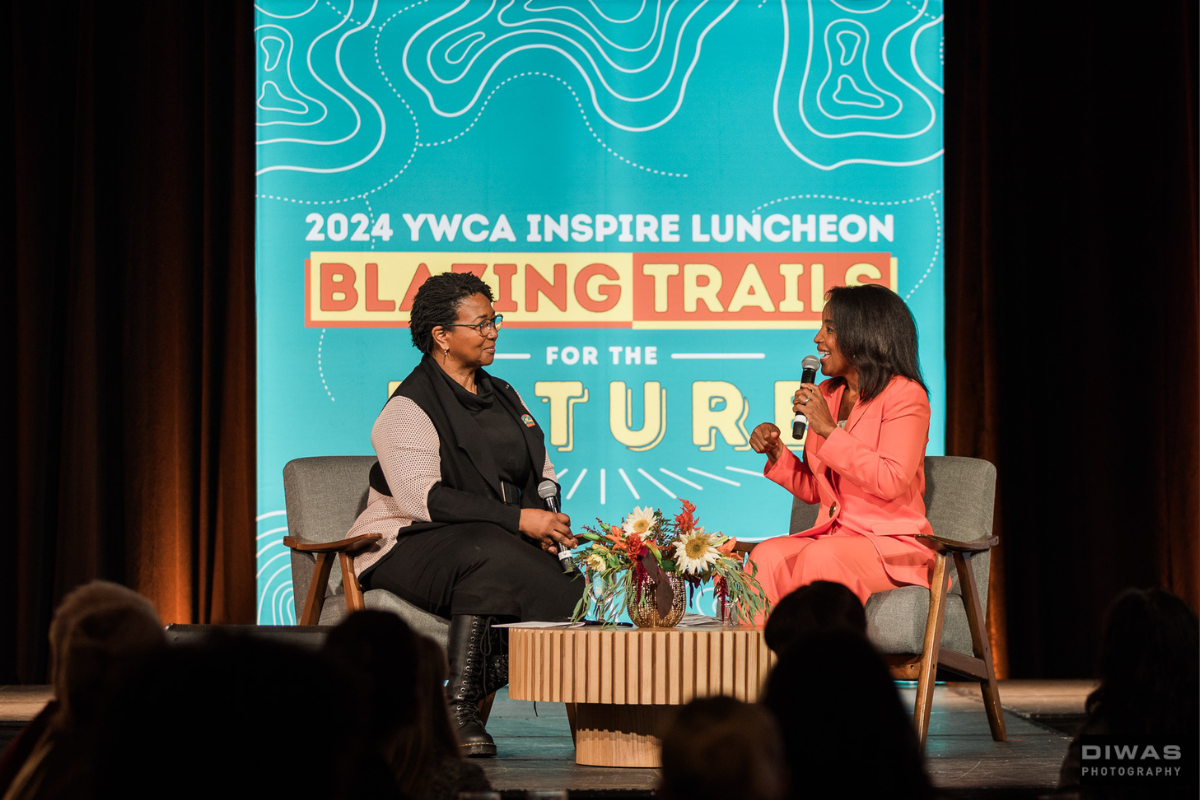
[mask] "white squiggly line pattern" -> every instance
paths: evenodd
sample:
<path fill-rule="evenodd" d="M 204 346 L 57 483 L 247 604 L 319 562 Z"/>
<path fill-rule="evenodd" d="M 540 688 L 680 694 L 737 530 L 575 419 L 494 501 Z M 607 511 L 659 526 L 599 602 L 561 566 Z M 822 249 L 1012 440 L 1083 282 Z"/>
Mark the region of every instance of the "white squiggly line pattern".
<path fill-rule="evenodd" d="M 442 108 L 432 88 L 412 71 L 413 45 L 428 31 L 456 16 L 470 4 L 466 1 L 424 25 L 410 37 L 404 48 L 402 62 L 406 76 L 426 95 L 430 109 L 441 118 L 452 118 L 466 114 L 476 105 L 495 72 L 505 60 L 525 50 L 548 50 L 559 54 L 574 66 L 586 83 L 594 111 L 612 127 L 631 132 L 643 132 L 658 129 L 677 114 L 685 96 L 687 84 L 701 54 L 704 38 L 733 8 L 737 0 L 731 3 L 698 34 L 693 55 L 685 70 L 672 109 L 648 125 L 627 125 L 612 118 L 601 106 L 596 84 L 600 84 L 610 98 L 629 104 L 648 100 L 663 92 L 674 80 L 683 35 L 688 23 L 707 4 L 707 0 L 696 5 L 681 26 L 666 79 L 657 89 L 640 97 L 632 97 L 621 94 L 609 84 L 595 59 L 585 46 L 569 36 L 548 28 L 528 28 L 503 34 L 491 40 L 476 52 L 456 77 L 444 78 L 433 68 L 432 53 L 442 40 L 488 18 L 497 5 L 494 0 L 483 14 L 438 36 L 429 47 L 423 47 L 425 66 L 432 81 L 445 85 L 460 83 L 485 52 L 511 37 L 527 37 L 534 34 L 562 40 L 565 44 L 579 50 L 590 69 L 586 69 L 571 53 L 559 46 L 542 41 L 530 44 L 512 46 L 497 55 L 477 84 L 470 98 L 458 108 Z M 624 72 L 634 71 L 619 66 L 589 34 L 578 26 L 563 20 L 553 20 L 559 24 L 571 28 L 596 46 L 602 58 L 615 69 Z M 497 24 L 510 28 L 529 25 L 531 21 L 507 24 L 501 17 L 514 4 L 510 1 L 497 15 Z"/>
<path fill-rule="evenodd" d="M 348 37 L 367 27 L 377 10 L 378 0 L 373 0 L 370 16 L 367 21 L 345 32 L 338 40 L 334 55 L 334 62 L 338 73 L 347 86 L 371 105 L 377 114 L 380 128 L 378 138 L 372 150 L 365 156 L 350 164 L 337 167 L 317 167 L 289 164 L 277 164 L 264 167 L 255 172 L 259 176 L 277 170 L 324 174 L 347 172 L 367 163 L 378 153 L 386 138 L 387 127 L 386 118 L 377 102 L 353 83 L 345 73 L 342 63 L 342 49 Z M 350 10 L 339 24 L 314 38 L 307 51 L 307 63 L 310 73 L 325 89 L 338 97 L 351 109 L 355 119 L 355 129 L 343 138 L 331 141 L 321 141 L 285 137 L 257 142 L 257 144 L 284 143 L 283 142 L 328 146 L 344 143 L 357 136 L 362 127 L 362 117 L 357 108 L 352 102 L 322 79 L 312 63 L 312 54 L 318 42 L 327 35 L 341 27 L 349 20 L 353 7 L 353 1 Z"/>
<path fill-rule="evenodd" d="M 436 142 L 420 143 L 421 147 L 435 147 L 456 141 L 472 129 L 478 121 L 495 93 L 503 86 L 522 77 L 533 76 L 547 77 L 559 82 L 570 92 L 589 132 L 601 147 L 617 159 L 635 168 L 654 174 L 674 177 L 687 178 L 688 174 L 652 168 L 626 158 L 612 148 L 603 141 L 588 119 L 586 111 L 579 96 L 567 81 L 552 73 L 532 71 L 520 73 L 510 77 L 495 86 L 481 105 L 475 117 L 466 128 L 454 136 Z"/>
<path fill-rule="evenodd" d="M 805 103 L 811 73 L 817 20 L 812 8 L 812 0 L 808 0 L 809 24 L 808 44 L 796 107 L 801 122 L 807 134 L 822 140 L 841 140 L 856 141 L 858 136 L 879 139 L 912 139 L 924 136 L 932 130 L 937 120 L 937 111 L 930 99 L 896 71 L 888 61 L 888 46 L 894 37 L 920 19 L 929 2 L 923 3 L 920 10 L 908 21 L 890 31 L 881 48 L 883 66 L 892 77 L 924 102 L 929 114 L 927 123 L 918 130 L 897 133 L 864 129 L 841 132 L 825 132 L 813 125 L 806 112 Z M 919 165 L 940 157 L 944 151 L 941 147 L 931 154 L 919 158 L 839 157 L 831 163 L 826 163 L 802 151 L 785 129 L 781 111 L 781 95 L 793 45 L 787 0 L 780 0 L 784 33 L 783 53 L 774 91 L 773 110 L 776 129 L 785 144 L 793 154 L 815 168 L 828 171 L 852 164 L 868 164 L 899 167 Z M 828 42 L 828 33 L 841 23 L 867 31 L 867 27 L 857 20 L 837 19 L 829 23 L 824 32 L 827 59 L 831 75 L 833 61 Z M 866 49 L 864 44 L 861 60 L 862 73 L 873 88 L 894 98 L 896 111 L 881 118 L 895 117 L 903 108 L 902 99 L 874 84 L 866 75 Z M 915 42 L 921 30 L 941 22 L 940 16 L 914 34 L 910 54 L 915 70 L 931 86 L 941 92 L 940 88 L 922 73 L 915 60 Z M 817 107 L 828 119 L 839 119 L 843 117 L 830 117 L 821 106 L 820 93 L 825 84 L 823 80 L 817 92 Z M 843 118 L 869 118 L 861 115 L 850 114 Z"/>

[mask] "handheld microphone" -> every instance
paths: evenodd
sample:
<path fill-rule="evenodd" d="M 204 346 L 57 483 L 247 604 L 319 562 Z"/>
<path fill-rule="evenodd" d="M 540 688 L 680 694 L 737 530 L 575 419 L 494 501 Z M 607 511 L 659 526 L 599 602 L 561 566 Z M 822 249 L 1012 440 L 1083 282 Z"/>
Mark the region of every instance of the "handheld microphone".
<path fill-rule="evenodd" d="M 802 374 L 801 379 L 802 383 L 812 383 L 815 382 L 816 372 L 820 367 L 820 361 L 816 356 L 808 355 L 802 361 Z M 808 424 L 807 417 L 802 413 L 796 413 L 793 420 L 792 435 L 794 439 L 798 440 L 803 437 Z"/>
<path fill-rule="evenodd" d="M 554 513 L 561 513 L 558 498 L 558 488 L 554 482 L 547 479 L 541 482 L 538 487 L 538 495 L 543 499 L 548 510 Z M 560 545 L 557 548 L 557 556 L 564 574 L 572 575 L 578 572 L 571 558 L 571 554 L 569 550 Z"/>

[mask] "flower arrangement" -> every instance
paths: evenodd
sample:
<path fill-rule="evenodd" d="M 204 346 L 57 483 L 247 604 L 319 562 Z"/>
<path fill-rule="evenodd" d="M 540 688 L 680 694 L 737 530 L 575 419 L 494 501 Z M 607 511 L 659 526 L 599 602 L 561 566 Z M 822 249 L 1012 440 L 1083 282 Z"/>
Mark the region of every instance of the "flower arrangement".
<path fill-rule="evenodd" d="M 598 528 L 585 527 L 579 536 L 590 543 L 572 556 L 576 565 L 586 577 L 587 587 L 575 610 L 574 619 L 598 618 L 607 624 L 615 623 L 624 599 L 635 622 L 641 624 L 634 612 L 637 605 L 652 604 L 659 614 L 650 616 L 654 625 L 673 616 L 675 621 L 660 623 L 669 627 L 677 622 L 685 605 L 681 593 L 685 583 L 691 592 L 711 579 L 722 619 L 737 623 L 748 623 L 771 608 L 756 578 L 757 566 L 751 562 L 751 573 L 743 571 L 741 559 L 733 553 L 736 540 L 719 532 L 708 532 L 697 523 L 695 504 L 682 499 L 682 511 L 669 521 L 658 508 L 635 507 L 620 525 L 608 525 L 597 519 Z"/>

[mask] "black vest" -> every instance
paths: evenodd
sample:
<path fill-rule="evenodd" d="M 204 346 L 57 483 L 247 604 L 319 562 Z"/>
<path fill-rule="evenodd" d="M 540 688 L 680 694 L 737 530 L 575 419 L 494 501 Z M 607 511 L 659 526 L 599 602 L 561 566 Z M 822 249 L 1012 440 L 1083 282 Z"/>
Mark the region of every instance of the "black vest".
<path fill-rule="evenodd" d="M 426 355 L 389 398 L 405 397 L 411 400 L 428 415 L 438 434 L 442 485 L 503 502 L 497 467 L 482 430 L 471 413 L 464 408 L 439 372 L 441 368 Z M 490 380 L 496 401 L 518 424 L 523 434 L 529 457 L 528 479 L 522 487 L 522 507 L 540 508 L 544 505 L 537 493 L 546 456 L 543 432 L 510 385 L 479 369 Z M 370 486 L 382 494 L 393 495 L 377 462 L 370 471 Z"/>

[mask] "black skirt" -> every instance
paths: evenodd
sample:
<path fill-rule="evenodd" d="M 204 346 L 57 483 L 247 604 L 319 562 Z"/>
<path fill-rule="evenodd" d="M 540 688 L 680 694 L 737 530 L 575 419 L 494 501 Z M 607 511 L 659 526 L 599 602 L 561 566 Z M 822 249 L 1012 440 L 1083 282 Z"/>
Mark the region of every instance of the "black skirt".
<path fill-rule="evenodd" d="M 487 615 L 511 617 L 524 621 L 559 621 L 569 619 L 585 588 L 582 579 L 576 580 L 562 573 L 557 557 L 492 523 L 471 522 L 447 525 L 411 533 L 402 532 L 397 542 L 379 563 L 361 577 L 368 589 L 386 589 L 412 604 L 440 616 L 465 615 Z"/>

